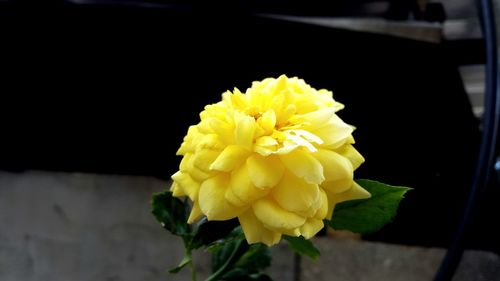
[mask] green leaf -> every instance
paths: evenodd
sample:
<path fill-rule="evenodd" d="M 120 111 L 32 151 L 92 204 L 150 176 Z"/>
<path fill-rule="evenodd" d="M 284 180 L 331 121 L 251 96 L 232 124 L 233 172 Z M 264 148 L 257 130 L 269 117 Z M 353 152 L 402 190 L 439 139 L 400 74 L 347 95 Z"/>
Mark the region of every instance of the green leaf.
<path fill-rule="evenodd" d="M 338 230 L 348 230 L 357 233 L 366 234 L 378 231 L 395 217 L 400 202 L 407 191 L 412 188 L 392 186 L 371 180 L 357 180 L 356 182 L 372 194 L 371 198 L 359 200 L 355 200 L 343 202 L 335 206 L 333 217 L 330 221 L 325 220 L 325 223 Z"/>
<path fill-rule="evenodd" d="M 271 253 L 269 249 L 266 245 L 262 244 L 254 244 L 249 247 L 247 251 L 242 254 L 236 261 L 233 266 L 233 269 L 230 270 L 222 276 L 222 280 L 241 280 L 254 274 L 258 274 L 266 268 L 271 265 Z M 264 278 L 263 276 L 258 278 Z M 248 280 L 254 280 L 253 278 Z"/>
<path fill-rule="evenodd" d="M 239 224 L 237 219 L 231 219 L 233 220 L 221 221 L 204 221 L 200 224 L 195 233 L 189 245 L 189 249 L 197 249 L 203 246 L 210 246 L 214 242 L 221 239 L 226 238 Z"/>
<path fill-rule="evenodd" d="M 266 245 L 260 243 L 258 244 L 254 244 L 250 246 L 249 250 L 242 255 L 235 264 L 236 267 L 242 268 L 246 269 L 249 273 L 255 273 L 265 269 L 266 268 L 271 265 L 271 253 L 269 249 Z"/>
<path fill-rule="evenodd" d="M 189 255 L 185 255 L 183 259 L 181 261 L 179 265 L 169 270 L 169 273 L 177 273 L 183 268 L 187 265 L 191 263 L 192 261 L 192 257 Z"/>
<path fill-rule="evenodd" d="M 220 241 L 219 245 L 213 253 L 212 258 L 212 271 L 216 272 L 222 269 L 220 268 L 226 267 L 231 265 L 235 262 L 237 257 L 241 256 L 248 248 L 248 244 L 243 242 L 244 236 L 241 227 L 238 227 L 229 234 L 227 238 L 222 241 Z M 223 274 L 218 274 L 221 276 Z"/>
<path fill-rule="evenodd" d="M 156 218 L 162 225 L 166 229 L 175 235 L 182 236 L 185 238 L 190 235 L 191 229 L 187 222 L 189 215 L 189 205 L 177 198 L 173 197 L 171 192 L 167 191 L 153 195 L 152 206 L 152 212 Z"/>
<path fill-rule="evenodd" d="M 210 247 L 213 251 L 212 262 L 212 270 L 214 273 L 206 280 L 215 281 L 213 280 L 236 281 L 242 280 L 255 281 L 268 281 L 272 280 L 269 276 L 265 275 L 262 271 L 271 265 L 271 254 L 269 248 L 262 243 L 249 245 L 245 240 L 241 227 L 237 227 L 224 239 L 217 241 L 217 247 Z"/>
<path fill-rule="evenodd" d="M 298 237 L 294 237 L 285 235 L 283 237 L 288 243 L 290 248 L 295 252 L 301 255 L 305 255 L 309 257 L 314 260 L 315 260 L 320 256 L 320 252 L 314 245 L 311 241 L 307 240 L 303 237 L 302 236 Z"/>

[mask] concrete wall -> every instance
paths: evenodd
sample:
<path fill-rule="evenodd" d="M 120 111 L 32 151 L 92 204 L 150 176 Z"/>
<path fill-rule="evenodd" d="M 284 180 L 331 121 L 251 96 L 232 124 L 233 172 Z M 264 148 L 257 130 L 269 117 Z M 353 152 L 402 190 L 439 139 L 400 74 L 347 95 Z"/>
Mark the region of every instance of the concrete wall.
<path fill-rule="evenodd" d="M 180 240 L 162 229 L 150 213 L 149 203 L 152 193 L 168 189 L 167 183 L 153 178 L 143 177 L 36 172 L 14 173 L 0 172 L 0 281 L 118 281 L 189 280 L 189 272 L 183 272 L 177 275 L 168 275 L 166 269 L 175 265 L 181 259 L 183 252 Z M 430 249 L 359 241 L 328 237 L 314 240 L 324 255 L 315 263 L 305 258 L 295 265 L 293 255 L 283 243 L 273 249 L 274 261 L 269 273 L 276 281 L 309 280 L 321 281 L 326 280 L 431 280 L 434 273 L 444 253 L 444 249 Z M 456 280 L 500 280 L 500 258 L 493 254 L 469 250 L 466 255 Z M 207 276 L 210 266 L 209 256 L 200 252 L 196 257 L 200 280 Z M 295 272 L 301 275 L 295 277 Z"/>

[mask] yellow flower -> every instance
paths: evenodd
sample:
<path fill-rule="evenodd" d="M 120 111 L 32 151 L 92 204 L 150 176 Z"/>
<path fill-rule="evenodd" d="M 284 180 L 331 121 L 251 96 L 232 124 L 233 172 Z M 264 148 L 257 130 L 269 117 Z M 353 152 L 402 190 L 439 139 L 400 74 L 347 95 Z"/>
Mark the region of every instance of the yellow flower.
<path fill-rule="evenodd" d="M 243 94 L 237 89 L 223 93 L 221 102 L 207 106 L 200 114 L 201 121 L 196 125 L 190 127 L 177 154 L 183 156 L 179 171 L 173 175 L 172 191 L 174 196 L 187 196 L 194 202 L 188 223 L 192 223 L 204 215 L 210 220 L 227 220 L 238 217 L 248 243 L 260 242 L 270 245 L 278 243 L 283 234 L 308 238 L 314 236 L 323 226 L 323 219 L 331 219 L 335 204 L 344 201 L 371 197 L 369 193 L 353 181 L 353 172 L 365 160 L 352 145 L 354 141 L 352 135 L 353 127 L 343 122 L 335 113 L 345 107 L 334 100 L 330 91 L 314 89 L 301 79 L 282 76 L 277 79 L 269 78 L 256 82 Z"/>

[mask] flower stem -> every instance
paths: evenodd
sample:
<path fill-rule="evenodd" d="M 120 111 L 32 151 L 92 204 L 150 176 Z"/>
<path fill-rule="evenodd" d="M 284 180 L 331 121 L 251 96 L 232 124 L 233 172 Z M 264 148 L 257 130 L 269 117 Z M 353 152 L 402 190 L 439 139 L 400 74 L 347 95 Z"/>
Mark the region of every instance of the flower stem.
<path fill-rule="evenodd" d="M 190 268 L 192 281 L 196 281 L 197 280 L 196 271 L 193 260 L 191 260 L 190 264 Z"/>
<path fill-rule="evenodd" d="M 214 273 L 205 280 L 206 281 L 214 281 L 218 279 L 219 277 L 226 269 L 233 260 L 236 254 L 240 248 L 242 244 L 243 240 L 239 240 L 236 245 L 234 249 L 229 257 L 223 265 Z"/>
<path fill-rule="evenodd" d="M 185 241 L 186 252 L 186 256 L 189 257 L 189 268 L 191 272 L 191 277 L 192 281 L 196 281 L 197 279 L 196 270 L 194 262 L 192 255 L 192 250 L 187 247 L 186 243 Z"/>

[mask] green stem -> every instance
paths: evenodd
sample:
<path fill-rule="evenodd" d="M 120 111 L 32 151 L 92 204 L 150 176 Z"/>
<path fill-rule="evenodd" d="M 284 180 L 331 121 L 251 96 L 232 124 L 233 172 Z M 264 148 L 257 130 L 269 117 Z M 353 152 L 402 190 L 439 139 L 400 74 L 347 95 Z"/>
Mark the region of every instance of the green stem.
<path fill-rule="evenodd" d="M 192 281 L 196 281 L 197 280 L 196 271 L 193 260 L 191 260 L 190 264 L 190 268 Z"/>
<path fill-rule="evenodd" d="M 214 273 L 210 276 L 204 281 L 214 281 L 222 274 L 232 261 L 240 248 L 242 244 L 243 240 L 239 240 L 236 245 L 234 249 L 229 257 L 223 265 Z"/>
<path fill-rule="evenodd" d="M 191 277 L 192 281 L 196 281 L 197 279 L 195 266 L 194 261 L 192 257 L 192 250 L 190 249 L 189 248 L 187 243 L 185 239 L 184 244 L 186 251 L 186 256 L 188 256 L 190 260 L 189 265 L 189 266 L 191 273 Z"/>

